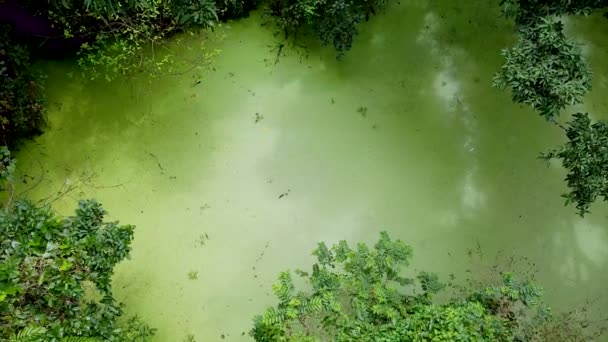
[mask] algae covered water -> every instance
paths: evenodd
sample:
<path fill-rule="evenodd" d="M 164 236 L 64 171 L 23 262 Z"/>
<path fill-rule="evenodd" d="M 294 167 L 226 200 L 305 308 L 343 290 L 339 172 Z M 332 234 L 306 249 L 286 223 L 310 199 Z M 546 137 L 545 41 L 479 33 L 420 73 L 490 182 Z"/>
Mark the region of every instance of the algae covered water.
<path fill-rule="evenodd" d="M 501 17 L 494 1 L 412 1 L 393 5 L 361 27 L 353 49 L 339 62 L 331 49 L 313 46 L 307 49 L 276 46 L 278 40 L 260 15 L 222 25 L 212 35 L 223 36 L 212 43 L 220 52 L 204 73 L 189 72 L 152 79 L 126 79 L 108 83 L 87 81 L 72 75 L 80 72 L 75 62 L 40 64 L 48 74 L 49 126 L 44 134 L 18 152 L 19 171 L 31 177 L 23 190 L 34 199 L 68 191 L 53 203 L 60 212 L 68 215 L 77 198 L 94 197 L 111 213 L 109 219 L 137 225 L 131 260 L 122 263 L 114 276 L 115 291 L 129 313 L 136 313 L 159 331 L 154 341 L 181 341 L 191 334 L 199 341 L 247 340 L 252 317 L 274 301 L 270 287 L 281 270 L 309 267 L 317 241 L 373 241 L 382 229 L 414 246 L 414 267 L 438 272 L 445 278 L 475 267 L 466 251 L 476 249 L 484 264 L 492 264 L 501 255 L 524 257 L 536 266 L 538 280 L 546 289 L 546 299 L 557 309 L 571 307 L 591 297 L 598 308 L 608 305 L 604 292 L 607 279 L 608 238 L 606 205 L 599 203 L 585 220 L 576 216 L 573 207 L 563 207 L 564 173 L 557 164 L 548 166 L 537 160 L 538 154 L 562 142 L 562 134 L 529 109 L 513 104 L 508 93 L 491 88 L 491 79 L 502 63 L 500 49 L 514 43 L 513 28 Z M 608 21 L 596 17 L 567 22 L 570 33 L 585 44 L 585 51 L 595 73 L 593 89 L 584 109 L 598 115 L 606 112 L 606 50 Z M 195 59 L 203 35 L 184 35 L 176 46 L 184 59 Z"/>

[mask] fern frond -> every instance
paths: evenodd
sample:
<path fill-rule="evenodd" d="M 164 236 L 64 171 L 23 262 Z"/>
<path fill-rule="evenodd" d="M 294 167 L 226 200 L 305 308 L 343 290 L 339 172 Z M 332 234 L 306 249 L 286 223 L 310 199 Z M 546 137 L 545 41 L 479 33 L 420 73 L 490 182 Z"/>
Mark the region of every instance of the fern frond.
<path fill-rule="evenodd" d="M 66 337 L 62 339 L 61 342 L 102 342 L 102 340 L 97 338 L 91 337 Z"/>
<path fill-rule="evenodd" d="M 321 265 L 326 265 L 333 266 L 335 259 L 333 254 L 329 249 L 325 243 L 321 242 L 318 245 L 317 249 L 314 250 L 312 254 L 317 257 L 318 260 Z"/>
<path fill-rule="evenodd" d="M 13 334 L 8 341 L 13 342 L 42 342 L 43 340 L 44 334 L 46 331 L 44 328 L 32 326 L 27 326 L 17 333 Z"/>
<path fill-rule="evenodd" d="M 262 317 L 262 321 L 264 325 L 273 325 L 281 323 L 285 320 L 285 313 L 283 310 L 274 308 L 269 308 L 264 314 Z"/>
<path fill-rule="evenodd" d="M 293 297 L 295 289 L 292 278 L 290 272 L 281 272 L 278 282 L 273 285 L 273 290 L 275 294 L 283 303 L 287 304 Z"/>

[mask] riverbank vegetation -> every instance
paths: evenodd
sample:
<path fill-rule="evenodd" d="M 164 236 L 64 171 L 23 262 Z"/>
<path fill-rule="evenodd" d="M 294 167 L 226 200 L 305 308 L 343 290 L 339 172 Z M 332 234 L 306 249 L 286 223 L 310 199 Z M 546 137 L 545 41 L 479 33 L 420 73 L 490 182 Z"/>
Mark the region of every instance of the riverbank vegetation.
<path fill-rule="evenodd" d="M 519 280 L 510 273 L 501 273 L 501 283 L 480 283 L 464 287 L 442 284 L 436 274 L 421 271 L 414 277 L 402 276 L 413 256 L 413 249 L 401 241 L 392 239 L 383 231 L 377 243 L 372 246 L 360 243 L 352 249 L 345 240 L 330 248 L 322 242 L 312 253 L 317 259 L 310 272 L 294 271 L 305 282 L 307 290 L 297 290 L 292 272 L 283 272 L 272 288 L 279 303 L 255 318 L 251 334 L 257 342 L 292 341 L 310 342 L 319 341 L 587 341 L 597 337 L 597 332 L 587 334 L 580 326 L 581 321 L 570 316 L 564 319 L 552 315 L 549 309 L 542 301 L 543 290 L 530 279 Z M 445 293 L 455 289 L 447 300 Z"/>

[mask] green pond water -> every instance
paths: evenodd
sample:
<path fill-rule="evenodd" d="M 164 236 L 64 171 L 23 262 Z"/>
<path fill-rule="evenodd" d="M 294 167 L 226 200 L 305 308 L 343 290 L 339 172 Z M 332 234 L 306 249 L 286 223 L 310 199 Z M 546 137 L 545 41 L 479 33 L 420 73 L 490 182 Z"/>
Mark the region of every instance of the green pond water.
<path fill-rule="evenodd" d="M 558 309 L 571 308 L 589 298 L 600 309 L 608 304 L 604 291 L 608 280 L 608 207 L 602 203 L 593 206 L 593 214 L 581 219 L 572 207 L 563 207 L 564 171 L 556 164 L 548 166 L 536 159 L 539 153 L 560 143 L 564 135 L 529 109 L 513 104 L 508 93 L 491 88 L 491 77 L 501 65 L 500 49 L 514 42 L 513 27 L 501 17 L 495 1 L 431 1 L 413 0 L 391 5 L 389 10 L 362 25 L 353 49 L 338 63 L 332 49 L 313 46 L 305 52 L 284 48 L 285 55 L 275 65 L 277 39 L 258 15 L 217 27 L 212 39 L 197 35 L 184 35 L 174 48 L 184 60 L 196 60 L 201 42 L 222 51 L 204 74 L 201 84 L 193 86 L 197 73 L 148 79 L 89 82 L 68 75 L 80 71 L 73 62 L 47 62 L 39 66 L 48 73 L 49 127 L 43 135 L 28 143 L 17 155 L 21 172 L 33 177 L 22 189 L 31 198 L 44 198 L 66 189 L 73 190 L 53 202 L 59 213 L 69 214 L 78 198 L 94 197 L 104 204 L 110 219 L 137 225 L 131 260 L 120 264 L 115 275 L 115 292 L 130 314 L 137 313 L 159 331 L 154 341 L 181 341 L 190 333 L 199 341 L 249 340 L 241 334 L 251 328 L 251 318 L 274 301 L 269 289 L 281 270 L 308 267 L 312 260 L 310 253 L 318 241 L 373 241 L 383 229 L 415 247 L 414 268 L 467 277 L 466 269 L 479 270 L 509 256 L 525 257 L 536 266 L 538 281 L 545 286 L 547 301 Z M 607 112 L 607 68 L 608 21 L 600 17 L 567 20 L 568 33 L 581 41 L 595 74 L 593 91 L 582 108 L 598 117 Z M 483 256 L 467 257 L 467 250 L 480 246 Z M 189 272 L 198 272 L 198 279 L 189 279 Z M 202 245 L 199 237 L 209 237 Z"/>

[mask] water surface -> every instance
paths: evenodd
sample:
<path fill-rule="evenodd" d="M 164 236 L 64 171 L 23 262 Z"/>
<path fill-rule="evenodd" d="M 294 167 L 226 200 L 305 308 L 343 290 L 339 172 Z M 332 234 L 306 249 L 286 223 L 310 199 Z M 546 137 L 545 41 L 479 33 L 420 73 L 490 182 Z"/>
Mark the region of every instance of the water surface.
<path fill-rule="evenodd" d="M 412 1 L 403 1 L 363 25 L 352 51 L 339 63 L 333 51 L 313 45 L 306 51 L 287 48 L 275 65 L 277 39 L 258 16 L 222 25 L 214 34 L 225 36 L 213 46 L 222 50 L 208 70 L 150 80 L 143 78 L 106 83 L 85 81 L 67 74 L 80 72 L 72 62 L 42 64 L 48 73 L 49 129 L 17 154 L 22 172 L 33 177 L 24 188 L 33 199 L 51 196 L 61 189 L 74 189 L 54 202 L 59 211 L 67 215 L 78 198 L 95 197 L 110 211 L 110 219 L 138 225 L 131 259 L 118 266 L 114 289 L 130 313 L 137 313 L 159 330 L 154 341 L 180 341 L 192 333 L 197 341 L 246 340 L 252 317 L 274 301 L 269 289 L 281 270 L 307 267 L 312 260 L 310 253 L 318 241 L 373 241 L 384 228 L 415 248 L 415 266 L 446 275 L 474 268 L 465 251 L 480 245 L 485 263 L 491 265 L 497 253 L 526 257 L 537 266 L 539 280 L 546 288 L 548 302 L 560 309 L 593 297 L 598 308 L 608 304 L 603 294 L 607 280 L 608 235 L 605 203 L 594 206 L 592 215 L 580 220 L 573 209 L 563 207 L 564 173 L 557 164 L 549 167 L 535 159 L 539 153 L 563 141 L 562 134 L 529 109 L 513 104 L 508 94 L 490 87 L 492 75 L 501 65 L 500 49 L 514 42 L 513 27 L 500 17 L 495 1 Z M 600 118 L 606 111 L 606 36 L 608 21 L 595 17 L 568 20 L 568 31 L 580 40 L 595 72 L 594 89 L 584 107 Z M 206 38 L 184 35 L 175 47 L 184 59 L 195 60 L 200 50 L 191 48 Z M 197 271 L 197 279 L 189 279 L 188 273 Z"/>

